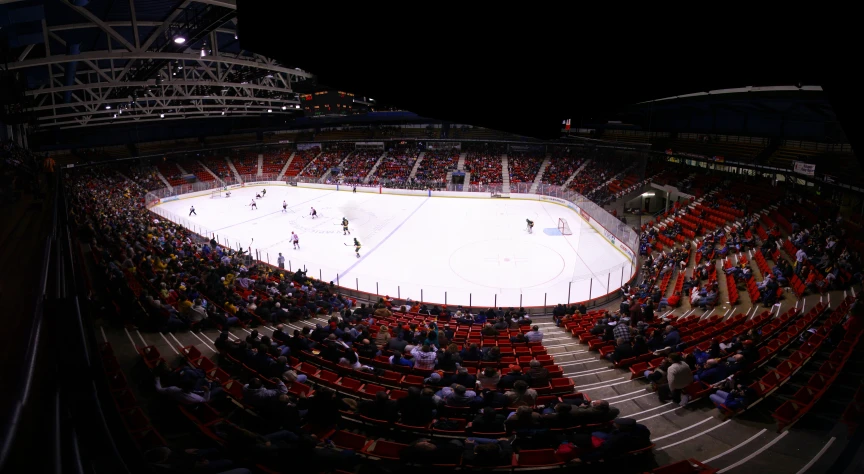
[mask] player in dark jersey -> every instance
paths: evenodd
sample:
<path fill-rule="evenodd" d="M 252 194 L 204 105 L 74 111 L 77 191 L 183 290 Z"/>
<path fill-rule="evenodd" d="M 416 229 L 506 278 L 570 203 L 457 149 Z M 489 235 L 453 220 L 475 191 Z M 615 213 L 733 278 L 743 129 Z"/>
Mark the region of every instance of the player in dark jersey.
<path fill-rule="evenodd" d="M 533 230 L 534 222 L 529 219 L 526 219 L 527 227 L 529 234 L 533 233 Z"/>
<path fill-rule="evenodd" d="M 262 189 L 262 194 L 261 192 L 262 197 L 265 196 L 266 196 L 266 188 L 264 189 Z"/>
<path fill-rule="evenodd" d="M 356 256 L 358 259 L 360 256 L 359 251 L 361 248 L 362 247 L 358 239 L 354 238 L 354 244 Z"/>
<path fill-rule="evenodd" d="M 312 206 L 310 213 L 310 214 L 313 219 L 318 217 L 317 215 L 317 211 Z"/>
<path fill-rule="evenodd" d="M 350 232 L 348 227 L 349 223 L 350 222 L 346 219 L 348 218 L 343 217 L 342 223 L 343 229 L 343 235 L 350 235 Z"/>

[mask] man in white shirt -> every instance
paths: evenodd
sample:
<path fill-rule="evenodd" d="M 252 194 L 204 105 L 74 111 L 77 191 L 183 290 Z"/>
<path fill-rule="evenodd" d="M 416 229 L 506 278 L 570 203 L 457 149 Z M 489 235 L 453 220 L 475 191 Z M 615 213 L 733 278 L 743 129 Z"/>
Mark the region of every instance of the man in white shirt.
<path fill-rule="evenodd" d="M 807 255 L 803 248 L 802 248 L 797 251 L 795 255 L 796 259 L 796 265 L 795 272 L 800 275 L 800 273 L 803 268 L 803 262 L 807 259 Z"/>

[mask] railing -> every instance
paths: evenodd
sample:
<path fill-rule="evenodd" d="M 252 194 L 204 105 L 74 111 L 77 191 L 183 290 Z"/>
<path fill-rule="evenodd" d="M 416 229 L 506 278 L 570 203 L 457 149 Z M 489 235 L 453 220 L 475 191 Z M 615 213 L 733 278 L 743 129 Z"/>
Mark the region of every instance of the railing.
<path fill-rule="evenodd" d="M 535 312 L 544 312 L 546 306 L 562 303 L 585 302 L 589 304 L 602 304 L 619 296 L 618 289 L 634 279 L 638 269 L 636 251 L 638 247 L 638 233 L 594 203 L 577 192 L 557 186 L 543 184 L 533 194 L 533 198 L 569 207 L 581 217 L 570 220 L 569 224 L 575 235 L 599 235 L 609 244 L 618 249 L 624 258 L 610 263 L 608 259 L 592 260 L 591 250 L 578 251 L 579 238 L 575 238 L 575 249 L 583 262 L 570 263 L 571 273 L 552 284 L 519 285 L 527 288 L 498 291 L 494 288 L 513 288 L 501 275 L 486 275 L 484 286 L 489 287 L 489 291 L 479 291 L 460 288 L 458 284 L 446 285 L 410 283 L 391 272 L 361 273 L 352 266 L 347 269 L 317 262 L 303 261 L 303 257 L 287 260 L 285 269 L 292 272 L 301 269 L 309 272 L 309 276 L 332 282 L 341 287 L 343 292 L 371 300 L 377 300 L 372 295 L 389 295 L 401 299 L 410 298 L 421 301 L 480 306 L 535 307 Z M 284 250 L 274 245 L 259 247 L 247 242 L 249 235 L 235 230 L 215 231 L 157 205 L 150 210 L 163 218 L 170 220 L 209 240 L 214 239 L 221 245 L 238 250 L 249 251 L 254 259 L 268 265 L 274 264 L 279 252 Z M 480 185 L 449 185 L 448 188 L 470 193 L 501 194 L 501 183 Z M 527 193 L 533 183 L 518 183 L 512 187 L 510 196 Z M 148 193 L 148 205 L 155 204 L 157 196 L 164 194 L 175 196 L 178 192 L 165 192 Z M 253 185 L 257 182 L 268 181 L 267 177 L 246 176 L 244 185 Z M 524 264 L 543 265 L 542 257 L 526 256 Z M 370 192 L 369 188 L 378 189 L 380 185 L 372 186 L 356 186 L 364 192 Z M 557 232 L 557 228 L 536 230 L 548 233 Z M 438 190 L 426 190 L 427 196 L 435 196 Z M 463 259 L 453 256 L 458 261 L 468 262 L 470 258 Z M 464 272 L 476 271 L 468 265 Z M 470 251 L 465 257 L 477 258 Z M 562 262 L 562 272 L 567 265 Z M 510 231 L 522 231 L 522 227 Z"/>

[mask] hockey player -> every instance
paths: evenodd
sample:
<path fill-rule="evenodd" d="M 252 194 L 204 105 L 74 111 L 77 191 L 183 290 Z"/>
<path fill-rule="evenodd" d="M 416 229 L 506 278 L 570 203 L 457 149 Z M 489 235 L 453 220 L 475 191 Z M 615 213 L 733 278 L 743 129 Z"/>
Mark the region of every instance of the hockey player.
<path fill-rule="evenodd" d="M 311 207 L 310 215 L 311 215 L 313 219 L 318 217 L 317 215 L 317 211 L 313 208 L 315 207 Z"/>
<path fill-rule="evenodd" d="M 226 198 L 231 196 L 231 192 L 228 190 L 226 190 L 225 198 L 226 196 Z"/>
<path fill-rule="evenodd" d="M 285 213 L 287 212 L 287 205 L 286 201 L 283 200 L 282 207 L 282 212 Z"/>
<path fill-rule="evenodd" d="M 261 192 L 262 197 L 265 196 L 266 196 L 266 188 L 265 188 L 263 189 L 262 190 L 262 194 Z"/>
<path fill-rule="evenodd" d="M 534 222 L 529 219 L 526 219 L 528 233 L 531 234 L 533 233 L 533 230 Z"/>
<path fill-rule="evenodd" d="M 361 249 L 361 245 L 358 239 L 354 238 L 354 244 L 356 256 L 358 258 L 360 257 L 359 250 Z"/>
<path fill-rule="evenodd" d="M 262 197 L 260 193 L 256 193 L 255 198 L 256 199 L 261 199 Z"/>
<path fill-rule="evenodd" d="M 299 236 L 292 231 L 291 235 L 292 233 L 291 239 L 293 243 L 294 249 L 299 249 Z"/>
<path fill-rule="evenodd" d="M 189 216 L 193 215 L 194 213 L 197 217 L 197 214 L 195 210 L 194 206 L 191 206 Z"/>
<path fill-rule="evenodd" d="M 251 202 L 250 206 L 250 210 L 254 209 L 257 210 L 257 205 L 254 199 Z"/>
<path fill-rule="evenodd" d="M 343 231 L 343 235 L 350 235 L 350 232 L 348 227 L 349 223 L 350 222 L 346 219 L 348 218 L 343 217 L 342 221 Z"/>

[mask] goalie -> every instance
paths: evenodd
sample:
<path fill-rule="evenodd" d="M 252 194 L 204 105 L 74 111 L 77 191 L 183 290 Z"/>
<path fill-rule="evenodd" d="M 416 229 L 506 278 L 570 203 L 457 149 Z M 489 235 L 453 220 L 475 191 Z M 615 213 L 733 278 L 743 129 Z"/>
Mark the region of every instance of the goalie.
<path fill-rule="evenodd" d="M 526 223 L 527 225 L 526 229 L 530 235 L 534 232 L 533 231 L 534 222 L 529 219 L 526 219 Z"/>

